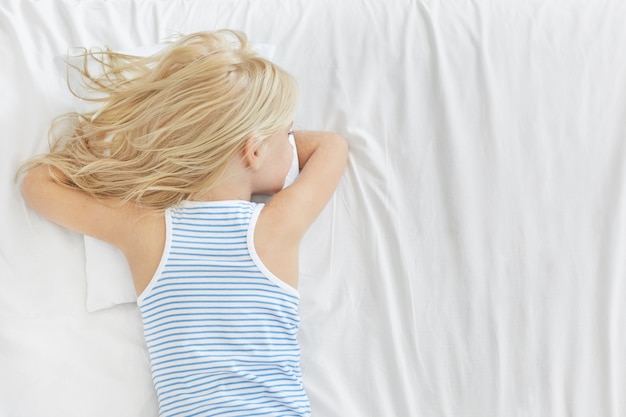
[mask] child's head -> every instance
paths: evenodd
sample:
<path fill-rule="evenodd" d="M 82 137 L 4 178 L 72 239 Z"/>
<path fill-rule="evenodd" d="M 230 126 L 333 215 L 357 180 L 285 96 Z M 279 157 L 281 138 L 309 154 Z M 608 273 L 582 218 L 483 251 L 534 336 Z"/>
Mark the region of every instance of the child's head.
<path fill-rule="evenodd" d="M 294 115 L 297 102 L 297 87 L 292 77 L 274 64 L 258 56 L 248 45 L 244 34 L 233 31 L 220 31 L 211 33 L 196 33 L 182 38 L 152 57 L 136 57 L 117 54 L 108 51 L 86 54 L 85 59 L 99 59 L 106 74 L 94 77 L 86 70 L 84 75 L 89 86 L 105 96 L 102 107 L 96 112 L 83 115 L 69 115 L 62 119 L 71 121 L 72 129 L 53 145 L 52 152 L 37 161 L 57 167 L 68 177 L 72 185 L 100 197 L 111 197 L 132 200 L 146 207 L 163 208 L 173 205 L 200 191 L 205 190 L 218 180 L 231 159 L 239 153 L 249 138 L 262 141 L 288 126 Z"/>

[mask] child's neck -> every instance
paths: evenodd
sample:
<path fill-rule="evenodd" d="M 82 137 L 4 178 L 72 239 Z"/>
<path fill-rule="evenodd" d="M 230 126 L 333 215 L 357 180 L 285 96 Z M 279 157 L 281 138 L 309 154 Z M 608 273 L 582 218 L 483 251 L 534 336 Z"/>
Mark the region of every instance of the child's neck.
<path fill-rule="evenodd" d="M 234 200 L 251 201 L 251 193 L 235 193 L 231 190 L 228 192 L 222 192 L 214 189 L 207 192 L 194 194 L 190 198 L 190 200 L 195 201 L 229 201 Z"/>
<path fill-rule="evenodd" d="M 219 183 L 215 185 L 210 189 L 193 194 L 190 199 L 196 201 L 218 201 L 237 200 L 250 201 L 253 193 L 252 189 L 251 172 L 238 163 L 231 163 Z"/>

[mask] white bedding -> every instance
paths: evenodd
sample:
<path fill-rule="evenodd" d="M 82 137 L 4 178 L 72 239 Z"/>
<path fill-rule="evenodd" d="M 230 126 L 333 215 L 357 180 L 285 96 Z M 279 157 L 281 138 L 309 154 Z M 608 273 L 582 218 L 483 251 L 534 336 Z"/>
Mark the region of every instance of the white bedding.
<path fill-rule="evenodd" d="M 347 137 L 351 147 L 350 165 L 334 198 L 307 235 L 301 250 L 301 339 L 304 379 L 317 417 L 626 416 L 626 53 L 626 2 L 619 0 L 582 1 L 348 0 L 210 0 L 84 0 L 34 1 L 2 0 L 0 10 L 0 417 L 157 416 L 157 409 L 136 305 L 126 303 L 88 313 L 84 238 L 46 222 L 24 206 L 12 177 L 20 161 L 46 149 L 48 124 L 54 116 L 71 108 L 52 59 L 76 46 L 104 46 L 125 50 L 158 43 L 172 34 L 229 27 L 245 31 L 253 41 L 277 46 L 273 59 L 299 79 L 302 101 L 295 122 L 298 128 L 335 130 Z"/>

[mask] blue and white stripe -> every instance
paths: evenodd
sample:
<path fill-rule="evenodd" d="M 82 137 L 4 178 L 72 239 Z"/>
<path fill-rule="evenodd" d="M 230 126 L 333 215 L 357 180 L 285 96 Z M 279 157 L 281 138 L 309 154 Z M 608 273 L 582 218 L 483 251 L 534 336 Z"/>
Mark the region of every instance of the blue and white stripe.
<path fill-rule="evenodd" d="M 153 379 L 159 401 L 160 416 L 310 416 L 310 406 L 302 384 L 299 347 L 297 341 L 299 296 L 297 291 L 273 275 L 261 262 L 254 247 L 253 234 L 257 218 L 263 205 L 242 201 L 224 202 L 187 202 L 166 212 L 167 231 L 166 244 L 161 262 L 152 281 L 138 299 L 144 325 L 144 332 L 151 361 Z"/>

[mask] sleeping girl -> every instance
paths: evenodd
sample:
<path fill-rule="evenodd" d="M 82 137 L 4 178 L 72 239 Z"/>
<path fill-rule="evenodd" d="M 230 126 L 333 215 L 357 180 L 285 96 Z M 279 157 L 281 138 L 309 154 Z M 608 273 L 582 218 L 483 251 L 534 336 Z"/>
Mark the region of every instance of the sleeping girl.
<path fill-rule="evenodd" d="M 23 166 L 22 194 L 28 205 L 51 221 L 69 229 L 111 243 L 124 252 L 136 288 L 161 416 L 308 416 L 311 408 L 303 386 L 297 337 L 299 322 L 297 289 L 299 245 L 301 238 L 331 197 L 345 169 L 348 151 L 346 142 L 339 134 L 291 130 L 297 103 L 297 88 L 294 79 L 278 66 L 254 53 L 241 32 L 225 30 L 185 36 L 148 58 L 107 52 L 86 52 L 84 60 L 97 59 L 104 74 L 95 76 L 84 66 L 84 80 L 97 94 L 98 110 L 64 115 L 54 122 L 51 152 L 27 161 Z M 290 138 L 295 140 L 301 173 L 293 184 L 283 187 L 293 156 Z M 266 204 L 251 203 L 252 194 L 274 194 Z"/>

